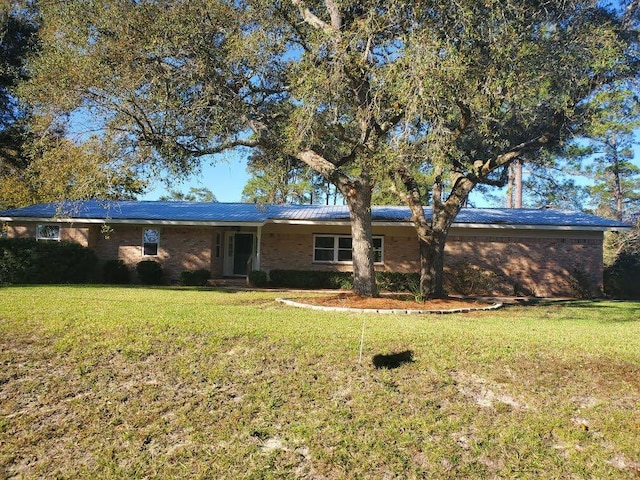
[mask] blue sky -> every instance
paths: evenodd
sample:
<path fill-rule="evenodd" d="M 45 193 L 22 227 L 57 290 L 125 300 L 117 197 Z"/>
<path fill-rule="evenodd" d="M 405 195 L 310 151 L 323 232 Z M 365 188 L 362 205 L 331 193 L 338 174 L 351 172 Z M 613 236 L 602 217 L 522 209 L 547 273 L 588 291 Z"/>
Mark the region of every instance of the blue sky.
<path fill-rule="evenodd" d="M 200 188 L 204 187 L 212 191 L 218 201 L 226 203 L 241 202 L 242 191 L 249 178 L 246 169 L 246 158 L 239 155 L 235 158 L 218 160 L 211 163 L 203 163 L 202 172 L 193 176 L 185 182 L 172 185 L 171 189 L 188 193 L 191 187 Z M 154 188 L 139 199 L 144 200 L 157 200 L 162 196 L 168 194 L 168 188 L 159 182 Z M 491 206 L 479 194 L 473 197 L 474 205 L 480 207 L 486 207 Z"/>
<path fill-rule="evenodd" d="M 202 168 L 202 172 L 192 176 L 188 181 L 172 185 L 172 189 L 188 193 L 191 187 L 200 188 L 204 187 L 211 191 L 219 202 L 241 202 L 242 191 L 249 178 L 246 169 L 246 157 L 238 155 L 234 156 L 228 155 L 220 158 L 216 158 L 212 163 L 203 162 Z M 167 194 L 167 189 L 165 185 L 158 183 L 155 188 L 151 190 L 145 195 L 141 197 L 141 200 L 158 200 L 159 197 Z"/>

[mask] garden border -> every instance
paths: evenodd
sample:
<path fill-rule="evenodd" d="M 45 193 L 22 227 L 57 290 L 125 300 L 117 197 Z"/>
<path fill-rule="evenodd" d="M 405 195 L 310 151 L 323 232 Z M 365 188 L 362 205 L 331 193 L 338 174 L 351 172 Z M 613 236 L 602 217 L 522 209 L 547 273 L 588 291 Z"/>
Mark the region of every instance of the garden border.
<path fill-rule="evenodd" d="M 276 298 L 276 302 L 282 303 L 289 306 L 321 311 L 336 312 L 374 313 L 383 314 L 443 314 L 468 313 L 478 311 L 484 311 L 497 310 L 505 305 L 499 302 L 483 307 L 476 307 L 434 310 L 422 309 L 370 309 L 364 308 L 338 307 L 325 306 L 302 303 L 284 298 Z"/>

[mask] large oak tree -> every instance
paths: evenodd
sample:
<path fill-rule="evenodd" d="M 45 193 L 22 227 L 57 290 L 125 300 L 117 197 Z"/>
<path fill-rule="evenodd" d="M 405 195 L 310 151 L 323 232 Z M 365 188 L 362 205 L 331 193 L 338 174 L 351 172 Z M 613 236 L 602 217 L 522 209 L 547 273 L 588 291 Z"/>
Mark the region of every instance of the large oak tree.
<path fill-rule="evenodd" d="M 54 116 L 79 111 L 96 123 L 99 118 L 108 138 L 130 157 L 176 174 L 187 172 L 209 155 L 233 148 L 251 147 L 295 157 L 318 172 L 337 187 L 350 209 L 353 241 L 354 289 L 360 295 L 376 295 L 371 238 L 371 195 L 376 182 L 392 180 L 411 209 L 421 247 L 421 287 L 425 297 L 442 295 L 443 253 L 448 230 L 475 185 L 504 183 L 509 164 L 519 157 L 560 141 L 580 121 L 582 101 L 603 85 L 619 77 L 633 74 L 633 8 L 617 13 L 592 0 L 545 1 L 485 0 L 430 1 L 334 0 L 265 0 L 101 1 L 71 0 L 42 4 L 44 50 L 32 65 L 36 76 L 24 95 Z M 428 195 L 432 200 L 432 215 L 426 215 L 421 201 Z"/>

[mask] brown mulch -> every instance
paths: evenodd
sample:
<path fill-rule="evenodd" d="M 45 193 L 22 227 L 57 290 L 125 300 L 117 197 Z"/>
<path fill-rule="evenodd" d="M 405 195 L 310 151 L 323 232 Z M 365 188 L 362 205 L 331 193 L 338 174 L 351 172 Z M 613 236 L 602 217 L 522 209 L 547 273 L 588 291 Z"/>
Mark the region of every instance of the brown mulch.
<path fill-rule="evenodd" d="M 416 301 L 412 295 L 383 295 L 376 298 L 364 297 L 358 296 L 352 293 L 340 293 L 335 295 L 315 297 L 296 298 L 297 302 L 314 305 L 334 307 L 341 307 L 361 309 L 396 309 L 419 310 L 448 310 L 468 308 L 477 308 L 488 307 L 488 303 L 476 300 L 469 300 L 454 298 L 434 299 L 423 302 Z"/>

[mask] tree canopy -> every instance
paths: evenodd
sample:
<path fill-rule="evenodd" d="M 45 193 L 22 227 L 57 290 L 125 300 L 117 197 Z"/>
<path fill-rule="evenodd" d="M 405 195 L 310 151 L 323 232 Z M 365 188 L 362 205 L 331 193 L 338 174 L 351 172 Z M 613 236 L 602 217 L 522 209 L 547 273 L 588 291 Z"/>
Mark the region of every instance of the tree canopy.
<path fill-rule="evenodd" d="M 88 136 L 81 142 L 72 141 L 58 122 L 39 115 L 28 102 L 20 101 L 18 93 L 22 85 L 29 80 L 31 74 L 29 59 L 38 54 L 42 43 L 40 36 L 41 21 L 37 2 L 28 0 L 11 2 L 0 13 L 0 209 L 63 199 L 94 198 L 132 198 L 145 188 L 145 182 L 140 179 L 136 168 L 108 155 L 114 148 L 94 135 Z"/>
<path fill-rule="evenodd" d="M 7 9 L 0 11 L 0 166 L 4 169 L 17 166 L 22 164 L 21 155 L 26 122 L 29 112 L 19 104 L 14 92 L 19 83 L 28 77 L 26 68 L 27 56 L 35 51 L 38 47 L 37 35 L 38 27 L 28 13 Z"/>
<path fill-rule="evenodd" d="M 168 195 L 162 196 L 158 199 L 161 201 L 180 201 L 195 202 L 216 203 L 217 199 L 212 191 L 205 187 L 190 187 L 189 191 L 186 193 L 176 189 L 170 189 Z"/>

